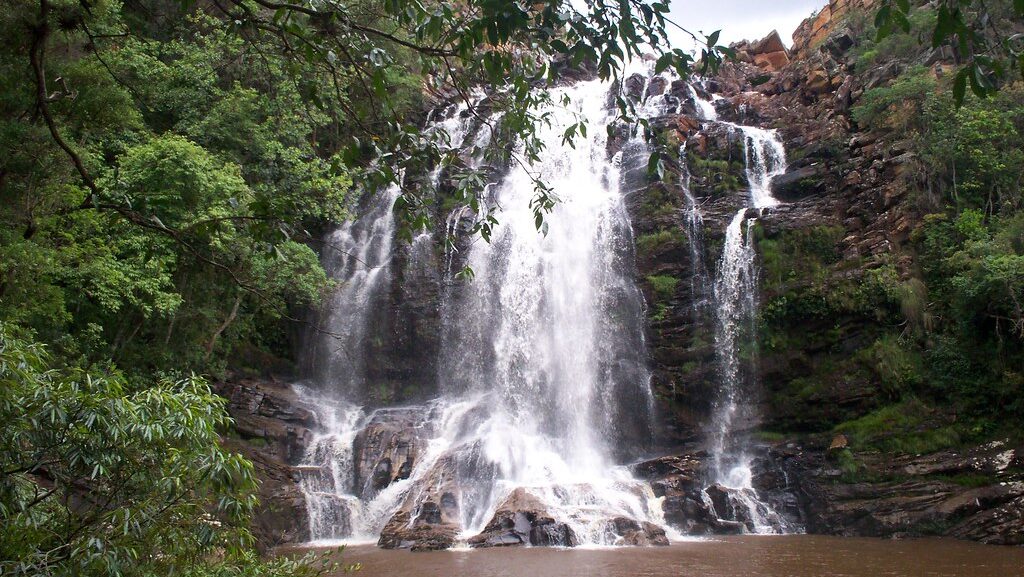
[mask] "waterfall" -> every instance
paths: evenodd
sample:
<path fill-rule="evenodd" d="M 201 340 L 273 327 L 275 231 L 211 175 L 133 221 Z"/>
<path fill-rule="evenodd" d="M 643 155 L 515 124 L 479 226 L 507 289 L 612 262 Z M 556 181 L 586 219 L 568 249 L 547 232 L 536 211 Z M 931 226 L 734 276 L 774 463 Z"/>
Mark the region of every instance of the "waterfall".
<path fill-rule="evenodd" d="M 753 354 L 756 347 L 756 324 L 759 284 L 753 231 L 758 215 L 780 203 L 772 194 L 771 180 L 786 171 L 785 149 L 776 131 L 719 121 L 714 103 L 701 98 L 692 84 L 690 94 L 703 121 L 725 125 L 730 131 L 740 134 L 743 140 L 745 174 L 749 189 L 743 202 L 726 227 L 723 246 L 712 285 L 714 308 L 714 344 L 718 393 L 713 403 L 709 435 L 709 447 L 712 460 L 710 481 L 727 489 L 734 518 L 743 519 L 755 532 L 762 533 L 789 529 L 786 520 L 760 499 L 752 484 L 751 457 L 746 447 L 733 438 L 734 433 L 750 426 L 756 415 L 751 414 L 750 395 L 752 384 L 743 369 L 745 355 Z M 697 236 L 703 228 L 703 217 L 689 188 L 688 171 L 684 180 L 684 192 L 687 199 L 688 235 L 691 245 L 694 285 L 706 284 L 710 277 L 702 261 L 703 238 Z M 680 152 L 685 170 L 685 147 Z"/>
<path fill-rule="evenodd" d="M 365 391 L 365 369 L 367 330 L 380 296 L 380 288 L 386 285 L 390 276 L 390 264 L 395 228 L 392 206 L 399 194 L 398 186 L 391 186 L 383 193 L 368 201 L 363 218 L 346 222 L 325 237 L 322 254 L 323 265 L 329 276 L 339 282 L 339 288 L 331 294 L 325 307 L 326 314 L 319 323 L 322 330 L 315 336 L 304 359 L 312 378 L 333 393 L 361 396 Z"/>
<path fill-rule="evenodd" d="M 738 210 L 728 225 L 714 288 L 716 306 L 715 345 L 720 391 L 715 403 L 711 446 L 715 481 L 732 490 L 732 506 L 746 509 L 745 516 L 757 532 L 773 532 L 775 527 L 784 526 L 781 516 L 760 500 L 752 485 L 751 458 L 743 446 L 734 446 L 730 438 L 740 424 L 753 418 L 745 401 L 750 388 L 746 386 L 742 368 L 742 355 L 752 353 L 744 347 L 756 348 L 757 295 L 759 286 L 753 232 L 756 218 L 747 218 L 751 208 L 759 212 L 779 204 L 771 192 L 771 178 L 786 171 L 784 148 L 774 132 L 746 126 L 735 126 L 744 136 L 746 174 L 750 190 L 749 205 Z"/>
<path fill-rule="evenodd" d="M 366 515 L 364 492 L 355 486 L 354 444 L 357 436 L 372 420 L 359 405 L 368 393 L 366 369 L 367 343 L 377 319 L 374 313 L 383 305 L 390 278 L 396 228 L 392 207 L 399 194 L 399 186 L 391 185 L 385 192 L 368 199 L 365 210 L 359 218 L 347 222 L 326 236 L 322 258 L 325 271 L 340 284 L 328 300 L 320 331 L 311 337 L 312 343 L 305 357 L 305 364 L 309 366 L 310 382 L 295 388 L 300 396 L 316 407 L 321 429 L 315 434 L 299 467 L 309 519 L 309 531 L 312 542 L 328 542 L 345 539 L 372 539 L 376 523 Z M 462 113 L 467 105 L 453 105 L 444 119 L 431 123 L 427 130 L 444 132 L 457 151 L 471 126 Z M 416 234 L 409 249 L 407 276 L 424 277 L 424 267 L 429 266 L 427 256 L 433 249 L 431 231 L 423 230 Z M 440 182 L 441 170 L 439 166 L 428 176 L 435 189 Z"/>
<path fill-rule="evenodd" d="M 606 107 L 608 85 L 585 81 L 552 95 L 557 102 L 562 94 L 570 96 L 573 109 L 552 108 L 551 123 L 540 134 L 549 146 L 541 162 L 530 169 L 556 191 L 562 201 L 548 217 L 549 234 L 538 234 L 529 202 L 534 193 L 531 174 L 517 166 L 490 191 L 494 201 L 503 207 L 501 223 L 490 243 L 475 242 L 465 258 L 476 274 L 476 280 L 459 288 L 444 307 L 449 311 L 449 340 L 442 348 L 451 354 L 440 377 L 451 397 L 485 395 L 487 404 L 460 443 L 479 452 L 481 463 L 473 467 L 490 488 L 460 502 L 463 530 L 470 534 L 480 531 L 498 502 L 514 489 L 524 487 L 572 527 L 581 542 L 602 543 L 610 541 L 603 521 L 618 515 L 647 521 L 653 517 L 642 486 L 614 466 L 612 456 L 630 442 L 621 432 L 648 433 L 651 399 L 644 359 L 642 299 L 634 283 L 631 260 L 632 233 L 619 188 L 618 166 L 608 162 L 603 127 L 610 119 Z M 562 131 L 581 117 L 588 119 L 592 137 L 578 140 L 574 149 L 559 145 Z"/>
<path fill-rule="evenodd" d="M 449 244 L 442 260 L 447 284 L 441 295 L 440 397 L 422 406 L 368 411 L 360 407 L 367 384 L 360 362 L 343 362 L 324 344 L 316 353 L 328 367 L 317 374 L 315 385 L 299 391 L 319 409 L 323 430 L 314 437 L 301 467 L 313 541 L 360 540 L 425 527 L 455 530 L 457 540 L 466 541 L 483 532 L 510 499 L 527 500 L 538 513 L 553 519 L 565 532 L 543 538 L 547 544 L 616 544 L 637 539 L 622 528 L 663 526 L 660 502 L 648 484 L 634 479 L 622 462 L 636 456 L 651 436 L 653 405 L 644 339 L 644 302 L 635 281 L 632 231 L 620 189 L 620 154 L 609 160 L 605 127 L 615 118 L 608 106 L 609 86 L 593 80 L 553 91 L 553 103 L 568 95 L 570 106 L 552 105 L 539 134 L 547 146 L 541 161 L 527 168 L 516 165 L 484 190 L 489 201 L 503 210 L 490 243 L 474 239 L 458 253 Z M 339 283 L 325 324 L 336 333 L 321 340 L 355 352 L 374 322 L 372 310 L 387 285 L 394 222 L 390 209 L 396 191 L 389 191 L 360 219 L 339 228 L 330 238 L 344 237 L 346 250 L 324 262 Z M 550 226 L 545 235 L 537 230 L 530 205 L 536 176 L 554 188 L 561 201 L 547 217 Z M 456 149 L 468 140 L 474 148 L 487 145 L 487 137 L 456 114 L 430 128 L 447 130 Z M 585 118 L 591 135 L 566 148 L 561 142 L 566 126 Z M 446 234 L 456 236 L 469 208 L 456 207 L 445 221 Z M 476 280 L 465 282 L 453 278 L 456 260 L 473 268 Z M 414 238 L 412 256 L 432 245 L 425 230 Z M 663 112 L 670 102 L 665 97 L 644 99 L 656 109 Z M 322 403 L 325 389 L 340 401 L 333 407 Z M 436 185 L 441 174 L 429 175 Z"/>
<path fill-rule="evenodd" d="M 778 205 L 771 191 L 771 179 L 785 171 L 786 163 L 784 149 L 775 132 L 747 126 L 730 125 L 744 136 L 745 168 L 749 189 L 749 201 L 737 211 L 726 229 L 723 248 L 714 285 L 714 297 L 716 305 L 715 348 L 721 392 L 716 402 L 712 435 L 712 453 L 717 481 L 726 484 L 750 477 L 733 468 L 749 469 L 749 458 L 741 450 L 737 455 L 728 445 L 728 436 L 735 430 L 737 419 L 750 416 L 739 414 L 743 409 L 744 380 L 741 369 L 742 346 L 754 343 L 758 287 L 756 255 L 752 230 L 757 218 L 746 218 L 750 209 L 762 210 Z"/>
<path fill-rule="evenodd" d="M 369 202 L 363 216 L 329 234 L 324 266 L 339 283 L 322 324 L 330 334 L 317 338 L 310 349 L 316 368 L 310 382 L 295 390 L 317 409 L 320 425 L 300 467 L 312 541 L 372 540 L 396 547 L 431 539 L 440 546 L 493 544 L 606 545 L 655 540 L 665 519 L 650 484 L 634 479 L 624 464 L 639 456 L 652 436 L 654 403 L 646 361 L 644 301 L 635 281 L 632 229 L 624 203 L 624 172 L 646 156 L 647 144 L 635 134 L 612 156 L 608 134 L 616 133 L 607 84 L 589 80 L 552 91 L 552 102 L 561 103 L 541 112 L 547 120 L 536 130 L 547 147 L 540 161 L 528 167 L 514 164 L 481 191 L 486 202 L 502 209 L 490 242 L 465 237 L 464 220 L 475 216 L 467 205 L 455 207 L 444 217 L 445 251 L 436 259 L 434 233 L 420 230 L 409 249 L 406 276 L 436 266 L 444 284 L 439 294 L 439 396 L 423 405 L 367 408 L 366 340 L 378 330 L 378 311 L 388 302 L 395 223 L 390 209 L 399 191 L 395 186 Z M 777 205 L 771 194 L 771 178 L 785 168 L 784 149 L 773 131 L 724 123 L 743 135 L 750 196 L 730 223 L 713 283 L 703 257 L 704 214 L 689 187 L 685 145 L 681 145 L 687 232 L 693 253 L 695 310 L 714 301 L 716 346 L 721 392 L 715 403 L 715 429 L 711 435 L 715 482 L 734 491 L 730 498 L 759 532 L 774 524 L 772 512 L 751 487 L 750 457 L 730 441 L 745 408 L 741 353 L 755 321 L 757 281 L 750 212 Z M 488 147 L 490 131 L 456 108 L 426 128 L 446 132 L 455 151 Z M 652 75 L 648 72 L 636 111 L 649 119 L 668 114 L 679 106 L 667 87 L 672 79 Z M 541 233 L 530 205 L 536 177 L 552 187 L 560 199 Z M 562 146 L 563 131 L 580 120 L 587 121 L 589 137 L 577 137 L 574 147 Z M 689 87 L 705 123 L 718 123 L 714 106 Z M 455 273 L 465 264 L 475 271 L 475 280 L 459 279 Z M 435 188 L 443 185 L 441 167 L 425 179 Z"/>

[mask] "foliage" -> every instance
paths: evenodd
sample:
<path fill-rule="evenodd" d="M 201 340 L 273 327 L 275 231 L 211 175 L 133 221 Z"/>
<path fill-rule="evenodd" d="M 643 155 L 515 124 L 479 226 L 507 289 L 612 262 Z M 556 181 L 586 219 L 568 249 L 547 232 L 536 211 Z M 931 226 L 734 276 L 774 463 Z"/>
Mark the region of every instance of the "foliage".
<path fill-rule="evenodd" d="M 743 160 L 716 159 L 705 158 L 691 150 L 687 150 L 687 166 L 693 178 L 700 181 L 706 182 L 712 195 L 718 196 L 743 189 L 745 178 Z"/>
<path fill-rule="evenodd" d="M 915 68 L 900 77 L 890 85 L 872 89 L 865 92 L 851 112 L 854 120 L 860 125 L 906 132 L 924 123 L 922 112 L 925 103 L 935 90 L 936 84 L 934 78 L 926 68 Z"/>
<path fill-rule="evenodd" d="M 0 322 L 0 570 L 7 575 L 164 575 L 172 573 L 206 575 L 312 575 L 316 569 L 311 560 L 260 562 L 248 549 L 251 539 L 245 524 L 256 501 L 252 463 L 218 446 L 218 431 L 229 425 L 224 399 L 214 394 L 201 378 L 191 377 L 138 386 L 114 370 L 53 369 L 43 346 L 27 341 L 8 325 Z"/>
<path fill-rule="evenodd" d="M 898 339 L 891 334 L 886 334 L 879 338 L 870 346 L 860 351 L 861 357 L 871 368 L 877 376 L 882 390 L 888 395 L 891 400 L 899 400 L 905 395 L 909 395 L 919 388 L 923 380 L 923 371 L 922 360 L 919 354 L 914 350 L 901 344 Z"/>
<path fill-rule="evenodd" d="M 953 203 L 957 209 L 979 209 L 988 214 L 1019 209 L 1022 205 L 1021 186 L 1024 173 L 1024 104 L 1024 87 L 1014 85 L 985 100 L 970 99 L 959 109 L 955 108 L 948 94 L 936 94 L 931 97 L 922 116 L 922 128 L 916 138 L 931 187 L 943 196 L 942 201 Z"/>
<path fill-rule="evenodd" d="M 34 112 L 40 107 L 28 78 L 14 74 L 32 62 L 39 31 L 31 25 L 27 0 L 0 17 L 5 42 L 0 48 L 0 69 L 11 81 L 0 87 L 0 152 L 3 156 L 0 221 L 0 318 L 33 328 L 65 363 L 101 363 L 112 359 L 137 376 L 150 379 L 153 371 L 187 374 L 190 368 L 219 374 L 237 343 L 249 339 L 283 355 L 286 341 L 282 318 L 291 318 L 290 308 L 317 302 L 329 285 L 312 247 L 305 227 L 345 217 L 352 178 L 310 138 L 330 123 L 329 115 L 302 110 L 301 88 L 286 82 L 285 58 L 246 58 L 252 46 L 219 28 L 219 21 L 195 15 L 145 42 L 149 29 L 132 23 L 133 11 L 116 3 L 98 3 L 60 34 L 71 44 L 137 26 L 122 42 L 96 39 L 91 51 L 49 57 L 44 75 L 60 76 L 59 89 L 47 96 L 46 109 L 55 131 Z M 55 4 L 50 8 L 76 12 L 77 5 Z M 72 158 L 55 139 L 55 134 L 74 153 Z M 80 160 L 81 173 L 68 158 Z"/>
<path fill-rule="evenodd" d="M 253 51 L 267 61 L 266 68 L 283 72 L 283 81 L 295 84 L 309 117 L 329 116 L 329 131 L 337 134 L 330 146 L 351 169 L 360 170 L 368 191 L 392 185 L 402 188 L 397 206 L 407 233 L 426 224 L 429 192 L 403 182 L 404 174 L 420 174 L 430 166 L 458 164 L 457 146 L 444 131 L 422 131 L 416 124 L 402 121 L 416 102 L 414 89 L 424 85 L 435 93 L 457 94 L 472 110 L 487 108 L 500 122 L 485 121 L 496 145 L 478 153 L 494 161 L 533 163 L 544 148 L 535 131 L 548 120 L 540 107 L 553 101 L 549 92 L 537 89 L 555 77 L 560 67 L 588 64 L 601 79 L 617 79 L 626 61 L 649 49 L 657 52 L 656 70 L 675 69 L 682 77 L 691 73 L 697 61 L 684 50 L 668 48 L 666 28 L 678 25 L 667 18 L 667 1 L 595 1 L 582 5 L 564 0 L 525 4 L 476 0 L 457 6 L 424 4 L 416 0 L 392 0 L 379 7 L 369 3 L 251 0 L 229 0 L 206 8 L 188 0 L 168 10 L 172 17 L 191 16 L 214 35 Z M 64 0 L 40 0 L 30 56 L 41 85 L 45 87 L 45 49 L 55 25 L 115 52 L 148 35 L 157 36 L 162 32 L 138 25 L 133 13 L 122 24 L 97 18 L 93 11 Z M 463 165 L 459 193 L 478 215 L 475 230 L 487 239 L 496 219 L 482 192 L 482 173 Z M 535 175 L 536 195 L 531 202 L 539 229 L 558 197 Z M 731 49 L 717 45 L 718 31 L 703 37 L 700 70 L 713 69 Z M 215 88 L 201 58 L 183 74 L 200 90 Z M 216 123 L 232 117 L 217 110 L 209 117 L 192 115 L 180 119 L 215 137 L 224 135 L 203 127 L 208 118 Z M 622 120 L 648 128 L 645 121 L 634 119 L 631 103 L 620 93 L 616 98 Z M 485 104 L 468 97 L 476 85 L 494 86 Z M 566 143 L 586 134 L 586 118 L 566 131 Z M 156 112 L 181 110 L 180 100 L 160 108 L 167 99 L 155 97 Z M 236 93 L 234 107 L 258 100 L 253 94 Z M 91 189 L 89 173 L 81 161 L 73 163 Z M 133 87 L 132 76 L 120 78 L 115 77 Z M 74 148 L 62 147 L 75 160 Z M 56 141 L 59 132 L 48 122 Z M 20 0 L 26 12 L 32 4 Z"/>
<path fill-rule="evenodd" d="M 935 420 L 939 415 L 932 409 L 917 399 L 911 398 L 903 402 L 884 407 L 860 418 L 837 425 L 834 430 L 848 436 L 852 448 L 857 450 L 876 449 L 890 452 L 917 453 L 926 453 L 957 446 L 961 441 L 961 435 L 955 426 L 947 425 L 936 426 Z"/>
<path fill-rule="evenodd" d="M 653 291 L 656 298 L 660 301 L 667 301 L 673 299 L 680 279 L 667 275 L 649 275 L 646 279 Z"/>
<path fill-rule="evenodd" d="M 931 337 L 927 355 L 931 388 L 940 394 L 950 396 L 962 406 L 977 414 L 990 416 L 999 414 L 1020 415 L 1024 405 L 1021 400 L 1024 384 L 1019 367 L 1019 360 L 1024 352 L 1024 320 L 1019 303 L 1024 291 L 1024 215 L 1018 213 L 984 222 L 980 212 L 968 208 L 953 222 L 945 215 L 932 215 L 915 234 L 929 288 L 943 305 L 940 315 L 944 320 Z"/>
<path fill-rule="evenodd" d="M 941 0 L 935 4 L 935 23 L 930 35 L 933 47 L 948 45 L 954 50 L 961 64 L 954 77 L 952 91 L 957 107 L 964 101 L 967 85 L 977 97 L 990 96 L 998 91 L 1003 84 L 1024 75 L 1024 52 L 1021 45 L 1021 38 L 1012 25 L 1004 28 L 1005 24 L 1024 21 L 1024 1 L 1012 0 L 976 3 L 971 0 Z M 875 14 L 876 41 L 881 41 L 898 31 L 909 33 L 919 30 L 914 21 L 914 15 L 910 0 L 883 0 Z"/>
<path fill-rule="evenodd" d="M 856 39 L 858 44 L 853 51 L 856 71 L 865 71 L 876 65 L 895 60 L 900 61 L 910 61 L 919 55 L 923 44 L 930 41 L 930 36 L 935 26 L 937 18 L 935 11 L 928 5 L 912 7 L 908 14 L 909 30 L 903 34 L 887 34 L 878 39 L 876 30 L 871 22 L 866 22 Z"/>
<path fill-rule="evenodd" d="M 682 239 L 678 231 L 674 231 L 670 229 L 661 229 L 654 232 L 645 234 L 638 237 L 636 241 L 636 245 L 639 259 L 648 258 L 669 247 L 673 247 L 678 246 Z"/>
<path fill-rule="evenodd" d="M 763 227 L 759 225 L 755 230 L 758 250 L 761 257 L 762 272 L 765 288 L 771 291 L 782 292 L 787 282 L 801 282 L 818 277 L 825 268 L 838 262 L 840 257 L 837 250 L 837 245 L 844 233 L 841 227 L 823 225 L 798 229 L 785 230 L 771 237 L 765 236 Z"/>

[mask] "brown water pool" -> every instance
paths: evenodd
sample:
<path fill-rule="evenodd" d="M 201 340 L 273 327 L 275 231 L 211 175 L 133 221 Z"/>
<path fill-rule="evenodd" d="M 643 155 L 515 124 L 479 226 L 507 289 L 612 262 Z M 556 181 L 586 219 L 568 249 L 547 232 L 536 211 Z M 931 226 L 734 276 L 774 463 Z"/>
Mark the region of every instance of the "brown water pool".
<path fill-rule="evenodd" d="M 943 539 L 890 540 L 812 536 L 743 536 L 681 542 L 666 547 L 587 549 L 514 548 L 428 552 L 390 551 L 366 545 L 348 547 L 341 556 L 345 564 L 361 564 L 359 577 L 770 577 L 867 577 L 890 576 L 930 577 L 950 576 L 997 577 L 1024 576 L 1024 548 L 993 546 Z"/>

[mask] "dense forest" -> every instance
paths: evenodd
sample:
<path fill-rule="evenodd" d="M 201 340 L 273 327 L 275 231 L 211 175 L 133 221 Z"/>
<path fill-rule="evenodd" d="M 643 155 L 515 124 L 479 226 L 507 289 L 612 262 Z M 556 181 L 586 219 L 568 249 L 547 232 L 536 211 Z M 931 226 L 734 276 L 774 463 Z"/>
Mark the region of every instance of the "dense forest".
<path fill-rule="evenodd" d="M 430 110 L 440 102 L 465 100 L 489 86 L 485 107 L 501 123 L 492 131 L 498 144 L 476 152 L 496 163 L 529 165 L 546 152 L 537 135 L 554 86 L 567 71 L 583 67 L 602 80 L 619 81 L 627 60 L 653 51 L 658 72 L 672 70 L 681 77 L 713 73 L 736 57 L 735 49 L 718 45 L 718 33 L 693 38 L 703 47 L 697 55 L 668 45 L 668 4 L 661 2 L 536 2 L 528 5 L 482 0 L 451 4 L 413 1 L 280 3 L 267 0 L 11 0 L 0 15 L 0 455 L 0 573 L 17 575 L 304 575 L 332 569 L 312 557 L 267 559 L 257 553 L 249 527 L 258 482 L 251 462 L 220 445 L 232 422 L 210 383 L 230 377 L 295 373 L 300 336 L 311 330 L 310 315 L 337 286 L 319 262 L 327 229 L 358 216 L 361 198 L 393 185 L 402 189 L 394 208 L 405 240 L 432 220 L 438 192 L 420 175 L 439 165 L 451 169 L 452 194 L 474 211 L 471 232 L 486 241 L 503 220 L 500 209 L 487 203 L 483 172 L 465 161 L 445 134 L 421 130 Z M 844 361 L 877 375 L 887 388 L 874 411 L 835 422 L 787 421 L 798 430 L 846 433 L 854 451 L 868 447 L 916 452 L 1019 434 L 1024 407 L 1024 92 L 1020 28 L 1024 2 L 943 1 L 921 9 L 904 1 L 884 2 L 860 19 L 856 69 L 901 61 L 901 73 L 864 92 L 849 113 L 855 126 L 916 155 L 909 183 L 915 214 L 912 275 L 896 262 L 872 269 L 869 283 L 835 285 L 823 273 L 836 265 L 834 229 L 761 238 L 766 300 L 758 329 L 767 350 L 806 347 L 795 335 L 802 325 L 845 315 L 870 316 L 877 326 L 870 345 Z M 649 178 L 666 178 L 668 144 L 621 93 L 614 102 L 620 124 L 650 137 Z M 955 51 L 958 68 L 940 77 L 915 62 L 924 45 Z M 530 206 L 541 235 L 559 194 L 537 176 Z M 782 395 L 811 395 L 833 365 L 794 381 Z M 853 451 L 838 456 L 851 479 L 864 472 Z M 588 136 L 582 120 L 564 133 L 564 147 Z M 654 278 L 655 295 L 674 292 L 679 279 Z"/>

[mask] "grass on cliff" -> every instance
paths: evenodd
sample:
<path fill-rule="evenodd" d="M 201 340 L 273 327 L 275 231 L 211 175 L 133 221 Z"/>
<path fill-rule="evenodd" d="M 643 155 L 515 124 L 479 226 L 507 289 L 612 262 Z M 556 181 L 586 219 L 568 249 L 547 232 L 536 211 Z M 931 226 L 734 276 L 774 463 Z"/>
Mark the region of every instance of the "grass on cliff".
<path fill-rule="evenodd" d="M 642 235 L 637 238 L 636 243 L 636 247 L 638 255 L 641 259 L 649 258 L 667 249 L 676 247 L 680 245 L 682 240 L 681 236 L 678 232 L 668 229 L 662 229 L 655 232 Z"/>
<path fill-rule="evenodd" d="M 875 450 L 894 453 L 925 454 L 958 446 L 962 443 L 963 437 L 960 429 L 954 424 L 948 424 L 942 414 L 914 397 L 904 401 L 881 408 L 860 418 L 845 422 L 835 427 L 834 432 L 846 435 L 852 448 L 856 450 Z"/>
<path fill-rule="evenodd" d="M 646 278 L 656 298 L 660 301 L 666 301 L 670 300 L 675 296 L 677 287 L 680 281 L 678 278 L 668 275 L 651 275 Z"/>

